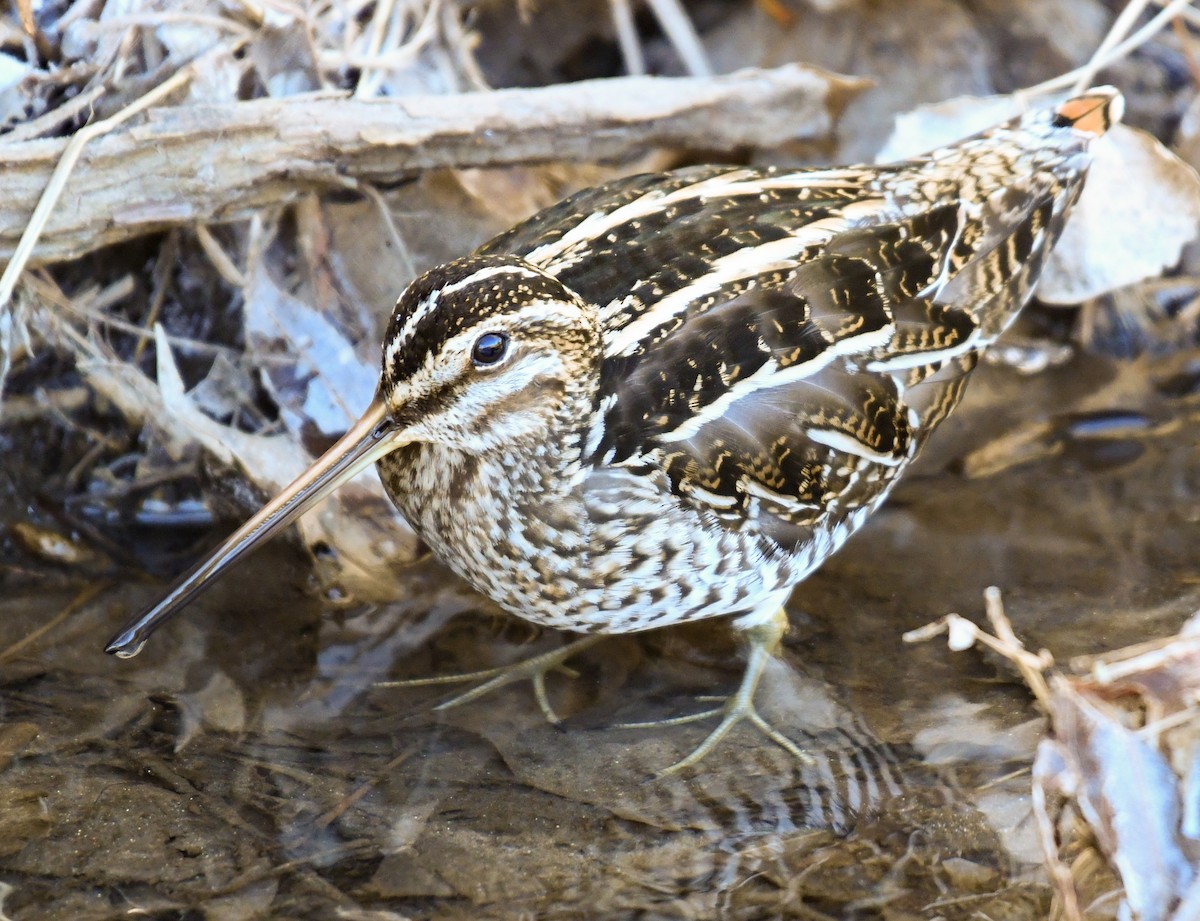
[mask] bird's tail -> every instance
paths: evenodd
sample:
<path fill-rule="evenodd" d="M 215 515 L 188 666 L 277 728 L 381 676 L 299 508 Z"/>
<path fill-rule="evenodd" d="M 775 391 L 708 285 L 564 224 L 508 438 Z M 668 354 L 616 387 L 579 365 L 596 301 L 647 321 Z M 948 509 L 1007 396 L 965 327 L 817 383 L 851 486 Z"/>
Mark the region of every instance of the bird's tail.
<path fill-rule="evenodd" d="M 1093 137 L 1100 137 L 1123 118 L 1124 98 L 1118 90 L 1110 86 L 1102 86 L 1091 89 L 1060 104 L 1054 111 L 1052 123 L 1055 128 L 1069 128 Z"/>
<path fill-rule="evenodd" d="M 1121 119 L 1124 97 L 1113 87 L 1097 87 L 1050 108 L 1038 109 L 944 150 L 942 157 L 931 155 L 940 173 L 956 175 L 962 199 L 974 204 L 973 220 L 964 224 L 974 229 L 975 240 L 959 239 L 955 268 L 939 299 L 975 305 L 984 341 L 990 341 L 1010 323 L 1032 292 L 1047 258 L 1082 190 L 1092 158 L 1091 145 Z"/>

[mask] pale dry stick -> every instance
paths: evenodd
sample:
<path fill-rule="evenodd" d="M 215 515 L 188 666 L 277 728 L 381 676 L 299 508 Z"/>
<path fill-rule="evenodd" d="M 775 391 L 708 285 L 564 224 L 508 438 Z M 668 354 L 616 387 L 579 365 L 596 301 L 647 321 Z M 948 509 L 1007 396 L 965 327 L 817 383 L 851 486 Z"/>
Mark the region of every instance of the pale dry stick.
<path fill-rule="evenodd" d="M 247 267 L 247 273 L 251 274 L 258 269 L 262 262 L 264 252 L 274 238 L 278 228 L 278 214 L 273 210 L 268 215 L 261 211 L 254 213 L 249 222 L 246 240 L 244 263 Z"/>
<path fill-rule="evenodd" d="M 921 916 L 945 918 L 947 913 L 941 912 L 933 915 L 933 910 L 949 907 L 968 905 L 974 902 L 988 901 L 994 904 L 1005 904 L 1002 900 L 1006 893 L 1020 893 L 1024 891 L 1024 887 L 1021 883 L 1017 882 L 999 889 L 960 895 L 956 894 L 942 897 L 934 901 L 925 903 L 921 907 Z M 966 916 L 984 919 L 990 921 L 990 916 L 981 911 L 977 911 L 974 915 Z M 955 916 L 964 917 L 956 912 Z"/>
<path fill-rule="evenodd" d="M 415 749 L 410 747 L 394 757 L 373 777 L 369 779 L 343 798 L 328 811 L 316 818 L 313 828 L 317 832 L 326 828 L 363 798 L 393 771 L 413 756 Z"/>
<path fill-rule="evenodd" d="M 6 397 L 3 405 L 5 425 L 10 426 L 28 423 L 44 418 L 49 412 L 54 411 L 64 414 L 75 412 L 86 406 L 91 398 L 91 391 L 84 387 L 80 386 L 56 390 L 37 389 L 32 395 L 16 395 Z"/>
<path fill-rule="evenodd" d="M 82 84 L 82 88 L 78 94 L 57 107 L 36 118 L 18 125 L 0 137 L 0 146 L 14 145 L 38 138 L 92 107 L 108 92 L 110 79 L 116 86 L 117 78 L 123 71 L 123 66 L 119 60 L 121 49 L 118 45 L 100 61 L 74 64 L 56 71 L 54 77 L 61 85 Z M 55 26 L 61 35 L 76 18 L 76 14 L 85 4 L 80 2 L 66 12 Z"/>
<path fill-rule="evenodd" d="M 712 69 L 703 46 L 692 22 L 678 0 L 646 0 L 671 44 L 679 55 L 685 67 L 691 75 L 701 77 L 711 76 Z"/>
<path fill-rule="evenodd" d="M 97 84 L 37 118 L 22 124 L 0 137 L 0 142 L 6 145 L 20 143 L 37 138 L 74 118 L 82 112 L 89 109 L 106 93 L 108 88 L 102 84 Z"/>
<path fill-rule="evenodd" d="M 158 322 L 170 284 L 172 268 L 178 257 L 180 246 L 180 230 L 174 229 L 167 233 L 158 255 L 155 267 L 151 275 L 153 286 L 151 301 L 141 328 L 149 333 Z M 138 340 L 135 346 L 131 363 L 137 366 L 148 345 L 150 336 Z"/>
<path fill-rule="evenodd" d="M 1095 62 L 1101 60 L 1114 47 L 1127 37 L 1141 15 L 1150 5 L 1153 0 L 1130 0 L 1121 10 L 1108 31 L 1087 62 L 1083 65 L 1081 74 L 1076 83 L 1076 87 L 1086 89 L 1090 80 L 1099 68 L 1093 66 Z M 1083 90 L 1076 88 L 1077 93 Z"/>
<path fill-rule="evenodd" d="M 399 43 L 399 25 L 402 20 L 398 15 L 393 17 L 392 28 L 388 35 L 389 43 L 395 45 L 390 51 L 377 50 L 365 55 L 342 56 L 340 64 L 361 67 L 364 72 L 354 93 L 356 98 L 373 97 L 377 95 L 378 88 L 385 72 L 410 65 L 417 56 L 434 38 L 437 32 L 437 20 L 442 0 L 431 0 L 415 32 L 403 44 Z M 319 59 L 324 63 L 326 55 L 322 54 Z M 369 88 L 369 92 L 363 90 L 364 85 Z"/>
<path fill-rule="evenodd" d="M 1013 663 L 1040 704 L 1048 711 L 1051 695 L 1043 672 L 1054 665 L 1053 657 L 1044 649 L 1036 654 L 1029 652 L 1016 636 L 1003 610 L 999 589 L 993 586 L 985 590 L 985 610 L 996 634 L 990 634 L 960 615 L 951 613 L 936 621 L 902 634 L 902 640 L 907 643 L 923 642 L 943 634 L 947 634 L 951 650 L 959 651 L 969 648 L 976 643 L 986 646 Z"/>
<path fill-rule="evenodd" d="M 343 0 L 327 0 L 319 4 L 313 4 L 305 0 L 262 0 L 261 6 L 264 12 L 269 9 L 280 14 L 284 19 L 293 20 L 309 28 L 315 28 L 317 24 L 312 12 L 314 6 L 320 9 L 337 8 L 347 5 Z M 359 7 L 367 5 L 363 3 Z"/>
<path fill-rule="evenodd" d="M 1151 39 L 1164 29 L 1186 8 L 1191 6 L 1192 0 L 1174 0 L 1168 3 L 1163 3 L 1159 0 L 1160 11 L 1141 29 L 1123 43 L 1133 42 L 1144 34 L 1144 39 L 1137 42 L 1136 47 Z M 1096 73 L 1101 68 L 1094 63 L 1100 56 L 1099 51 L 1082 71 L 1072 90 L 1076 94 L 1086 91 L 1091 85 Z M 1137 12 L 1139 16 L 1144 6 L 1141 0 L 1132 0 L 1129 7 L 1140 7 Z"/>
<path fill-rule="evenodd" d="M 364 31 L 359 24 L 363 16 L 363 8 L 368 5 L 361 0 L 356 3 L 347 0 L 339 4 L 328 4 L 324 14 L 326 19 L 333 17 L 336 12 L 338 18 L 335 27 L 331 29 L 320 15 L 311 20 L 305 19 L 312 26 L 321 21 L 322 28 L 313 30 L 315 35 L 326 36 L 341 35 L 342 55 L 349 55 L 357 42 L 361 39 Z"/>
<path fill-rule="evenodd" d="M 26 285 L 28 289 L 34 291 L 39 297 L 62 310 L 74 312 L 82 316 L 103 316 L 103 311 L 129 297 L 133 292 L 135 287 L 132 275 L 124 275 L 102 288 L 93 285 L 74 297 L 68 297 L 57 284 L 47 271 L 42 271 L 27 276 Z"/>
<path fill-rule="evenodd" d="M 995 586 L 990 586 L 984 590 L 985 609 L 996 636 L 1009 650 L 1019 650 L 1020 654 L 1015 656 L 1012 660 L 1028 687 L 1044 708 L 1048 711 L 1051 695 L 1044 673 L 1047 668 L 1053 665 L 1053 659 L 1045 649 L 1036 654 L 1029 653 L 1022 642 L 1018 639 L 1004 610 L 1000 589 Z"/>
<path fill-rule="evenodd" d="M 250 23 L 253 28 L 257 30 L 263 26 L 266 18 L 266 14 L 264 8 L 260 5 L 249 0 L 232 0 L 227 6 L 236 6 Z"/>
<path fill-rule="evenodd" d="M 1196 58 L 1193 36 L 1189 32 L 1182 13 L 1173 19 L 1171 23 L 1172 31 L 1181 49 L 1184 60 L 1192 80 L 1193 86 L 1200 86 L 1200 62 Z"/>
<path fill-rule="evenodd" d="M 90 30 L 96 33 L 138 27 L 144 28 L 178 24 L 208 27 L 248 38 L 252 36 L 252 30 L 246 25 L 235 20 L 209 14 L 178 12 L 161 12 L 157 13 L 129 14 L 91 23 Z"/>
<path fill-rule="evenodd" d="M 1112 684 L 1140 673 L 1148 673 L 1167 668 L 1172 663 L 1187 657 L 1193 657 L 1200 653 L 1200 635 L 1177 635 L 1164 639 L 1160 639 L 1137 644 L 1104 656 L 1081 656 L 1071 660 L 1071 667 L 1090 670 L 1094 680 L 1101 684 Z"/>
<path fill-rule="evenodd" d="M 464 31 L 458 8 L 449 4 L 442 4 L 441 28 L 445 41 L 456 60 L 462 75 L 466 77 L 473 90 L 490 90 L 490 85 L 478 64 L 474 54 L 474 49 L 477 43 L 477 37 Z"/>
<path fill-rule="evenodd" d="M 23 30 L 30 38 L 35 34 L 37 28 L 31 0 L 17 0 L 16 4 L 20 23 Z"/>
<path fill-rule="evenodd" d="M 1097 302 L 1093 299 L 1089 299 L 1081 305 L 1075 327 L 1070 338 L 1074 342 L 1086 352 L 1093 351 L 1096 343 L 1098 316 Z"/>
<path fill-rule="evenodd" d="M 155 337 L 153 332 L 135 324 L 101 313 L 96 313 L 90 310 L 76 308 L 71 311 L 81 318 L 88 319 L 134 337 L 153 340 Z M 175 335 L 168 335 L 168 339 L 173 349 L 181 350 L 203 355 L 218 355 L 223 354 L 237 356 L 241 354 L 240 350 L 231 347 Z"/>
<path fill-rule="evenodd" d="M 247 283 L 246 275 L 240 270 L 214 237 L 206 224 L 196 224 L 193 229 L 203 251 L 222 279 L 228 284 L 235 288 L 244 289 Z"/>
<path fill-rule="evenodd" d="M 509 165 L 550 160 L 608 160 L 651 146 L 674 147 L 702 142 L 706 149 L 725 150 L 827 138 L 842 107 L 865 84 L 798 64 L 767 70 L 747 70 L 710 79 L 623 77 L 542 88 L 362 101 L 318 95 L 201 106 L 157 107 L 144 123 L 102 137 L 71 181 L 73 208 L 56 208 L 32 259 L 39 264 L 76 258 L 100 247 L 175 227 L 244 219 L 265 206 L 286 203 L 301 193 L 329 187 L 341 175 L 374 182 L 392 182 L 429 168 Z M 5 195 L 0 201 L 0 262 L 10 257 L 62 154 L 63 146 L 44 141 L 35 146 L 0 147 L 0 170 L 5 176 Z"/>
<path fill-rule="evenodd" d="M 259 882 L 296 873 L 298 881 L 305 882 L 305 878 L 295 872 L 307 869 L 310 864 L 326 867 L 361 856 L 370 856 L 378 858 L 378 843 L 361 840 L 340 844 L 278 864 L 264 863 L 245 871 L 222 887 L 210 890 L 205 894 L 211 899 L 233 895 Z M 345 917 L 362 916 L 358 906 L 348 904 Z M 133 917 L 136 910 L 140 916 L 149 916 L 151 911 L 133 907 L 126 914 Z M 348 899 L 339 891 L 344 903 L 348 903 Z"/>
<path fill-rule="evenodd" d="M 416 20 L 419 27 L 422 17 L 418 18 L 415 14 L 414 4 L 426 3 L 425 14 L 429 14 L 431 5 L 425 0 L 405 0 L 403 11 L 395 8 L 387 21 L 387 26 L 381 47 L 375 53 L 379 55 L 398 50 L 404 45 L 404 38 L 411 30 L 411 22 Z M 384 71 L 379 70 L 372 75 L 378 80 L 382 80 Z"/>
<path fill-rule="evenodd" d="M 92 19 L 95 15 L 95 5 L 94 0 L 70 0 L 65 10 L 55 23 L 56 34 L 63 35 L 75 23 L 82 19 Z"/>
<path fill-rule="evenodd" d="M 4 309 L 10 301 L 17 280 L 23 271 L 50 216 L 65 188 L 68 180 L 86 145 L 94 138 L 101 136 L 185 86 L 192 78 L 194 71 L 189 67 L 179 71 L 166 81 L 108 119 L 84 127 L 73 136 L 67 145 L 15 249 L 12 257 L 0 278 L 0 310 Z"/>
<path fill-rule="evenodd" d="M 608 0 L 619 47 L 627 74 L 640 76 L 646 74 L 646 63 L 631 6 L 631 0 Z"/>
<path fill-rule="evenodd" d="M 401 14 L 396 9 L 396 0 L 380 0 L 376 4 L 371 18 L 365 53 L 368 59 L 374 58 L 381 53 L 386 36 L 389 31 L 390 20 L 394 17 L 400 18 Z M 371 66 L 367 65 L 364 69 L 353 93 L 354 98 L 366 98 L 373 95 L 378 85 L 379 80 Z"/>
<path fill-rule="evenodd" d="M 1058 91 L 1074 86 L 1087 87 L 1096 72 L 1124 58 L 1153 38 L 1177 15 L 1191 4 L 1192 0 L 1172 0 L 1161 11 L 1142 28 L 1113 48 L 1100 59 L 1094 59 L 1086 64 L 1036 85 L 1019 90 L 1016 95 L 1026 98 Z"/>
<path fill-rule="evenodd" d="M 29 275 L 24 283 L 40 298 L 73 315 L 139 338 L 154 338 L 153 332 L 134 324 L 96 310 L 91 305 L 85 306 L 76 303 L 35 275 Z M 178 336 L 167 336 L 172 348 L 184 350 L 199 354 L 227 354 L 237 351 L 229 347 Z M 125 276 L 107 287 L 94 298 L 101 303 L 115 302 L 118 292 L 127 297 L 134 288 L 132 276 Z M 89 357 L 99 357 L 93 345 L 69 324 L 63 324 L 62 331 L 72 341 L 70 345 Z"/>
<path fill-rule="evenodd" d="M 117 443 L 111 439 L 96 439 L 83 455 L 67 472 L 63 478 L 61 488 L 66 492 L 74 494 L 80 489 L 84 475 L 93 469 L 103 455 L 118 448 Z"/>
<path fill-rule="evenodd" d="M 1136 735 L 1150 744 L 1157 745 L 1159 736 L 1164 733 L 1196 720 L 1198 716 L 1195 706 L 1197 701 L 1191 700 L 1191 707 L 1154 720 L 1134 731 Z"/>
<path fill-rule="evenodd" d="M 1035 832 L 1059 902 L 1060 914 L 1069 921 L 1084 921 L 1078 901 L 1078 896 L 1070 869 L 1059 856 L 1059 842 L 1047 795 L 1047 778 L 1039 774 L 1039 762 L 1035 761 L 1031 799 Z"/>
<path fill-rule="evenodd" d="M 1082 910 L 1084 919 L 1097 917 L 1110 918 L 1129 917 L 1117 910 L 1124 897 L 1125 891 L 1122 885 L 1118 886 L 1093 898 Z M 1194 910 L 1188 911 L 1181 905 L 1170 917 L 1170 921 L 1197 921 L 1198 917 Z M 1104 867 L 1108 865 L 1102 862 L 1100 866 Z M 1093 848 L 1090 853 L 1097 853 Z"/>
<path fill-rule="evenodd" d="M 55 330 L 60 342 L 75 349 L 77 357 L 82 356 L 91 359 L 97 359 L 105 357 L 96 343 L 83 334 L 63 318 L 60 313 L 47 312 L 47 317 L 50 323 L 54 324 Z"/>
<path fill-rule="evenodd" d="M 75 302 L 88 312 L 102 315 L 111 307 L 127 299 L 133 294 L 135 287 L 133 276 L 128 274 L 100 288 L 93 286 L 76 296 Z"/>
<path fill-rule="evenodd" d="M 976 794 L 985 792 L 1031 772 L 1031 766 L 1026 765 L 1011 771 L 1005 774 L 978 785 L 972 788 Z"/>

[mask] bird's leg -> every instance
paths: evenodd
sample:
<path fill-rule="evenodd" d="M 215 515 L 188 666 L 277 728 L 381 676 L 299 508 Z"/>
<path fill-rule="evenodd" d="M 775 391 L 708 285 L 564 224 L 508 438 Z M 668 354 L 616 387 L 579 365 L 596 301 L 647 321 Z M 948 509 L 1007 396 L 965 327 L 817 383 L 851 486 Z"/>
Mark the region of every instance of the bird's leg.
<path fill-rule="evenodd" d="M 479 685 L 433 707 L 438 712 L 465 704 L 516 681 L 530 680 L 533 686 L 535 698 L 542 713 L 551 724 L 558 724 L 560 719 L 551 707 L 546 693 L 545 680 L 547 674 L 557 669 L 568 671 L 563 664 L 568 659 L 599 642 L 605 636 L 597 634 L 582 637 L 559 648 L 510 665 L 468 673 L 411 680 L 380 682 L 377 687 L 414 687 L 480 681 Z"/>
<path fill-rule="evenodd" d="M 736 693 L 727 698 L 721 707 L 688 716 L 659 721 L 623 724 L 621 728 L 646 728 L 679 725 L 718 716 L 722 719 L 717 726 L 690 755 L 660 772 L 659 777 L 670 776 L 696 764 L 710 753 L 739 722 L 748 721 L 767 737 L 802 762 L 810 762 L 811 758 L 791 740 L 770 725 L 757 711 L 754 704 L 754 696 L 767 663 L 777 653 L 780 642 L 788 627 L 787 613 L 781 607 L 771 620 L 746 629 L 744 633 L 748 648 L 747 662 L 741 683 Z"/>

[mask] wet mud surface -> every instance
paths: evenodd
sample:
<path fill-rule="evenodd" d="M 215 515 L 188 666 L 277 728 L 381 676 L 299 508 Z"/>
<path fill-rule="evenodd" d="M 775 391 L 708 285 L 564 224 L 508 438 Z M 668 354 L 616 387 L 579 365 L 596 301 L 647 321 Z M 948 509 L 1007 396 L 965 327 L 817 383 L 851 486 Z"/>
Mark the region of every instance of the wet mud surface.
<path fill-rule="evenodd" d="M 506 620 L 430 559 L 408 569 L 409 600 L 388 606 L 328 608 L 309 588 L 307 560 L 283 543 L 255 556 L 127 663 L 99 651 L 114 629 L 164 586 L 126 573 L 38 560 L 10 539 L 5 549 L 0 621 L 0 908 L 9 919 L 476 918 L 1044 918 L 1051 899 L 1030 819 L 1028 767 L 1045 726 L 1015 671 L 996 657 L 902 642 L 901 634 L 954 610 L 981 621 L 983 588 L 998 585 L 1015 628 L 1030 648 L 1048 647 L 1060 661 L 1172 633 L 1200 604 L 1200 402 L 1196 356 L 1123 362 L 1085 355 L 1035 377 L 987 366 L 922 463 L 863 532 L 793 595 L 783 657 L 768 671 L 759 700 L 765 716 L 814 756 L 803 764 L 751 730 L 739 729 L 696 770 L 659 781 L 653 774 L 688 753 L 710 727 L 703 723 L 636 730 L 618 724 L 676 717 L 709 706 L 696 698 L 734 689 L 742 654 L 719 623 L 609 640 L 588 650 L 547 683 L 561 726 L 547 725 L 526 682 L 445 712 L 431 709 L 456 691 L 453 686 L 385 687 L 379 683 L 485 669 L 553 648 L 565 638 Z M 37 477 L 7 481 L 7 526 L 30 517 L 17 492 Z"/>

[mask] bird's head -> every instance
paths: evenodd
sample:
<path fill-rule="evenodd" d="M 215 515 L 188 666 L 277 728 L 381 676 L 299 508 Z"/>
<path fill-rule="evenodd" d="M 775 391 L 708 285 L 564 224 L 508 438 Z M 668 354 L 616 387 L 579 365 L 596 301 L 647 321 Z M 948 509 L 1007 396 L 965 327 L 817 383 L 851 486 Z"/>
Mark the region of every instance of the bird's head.
<path fill-rule="evenodd" d="M 432 270 L 413 282 L 398 300 L 385 336 L 379 397 L 398 442 L 440 443 L 470 453 L 481 454 L 529 436 L 545 440 L 556 420 L 595 381 L 600 335 L 596 312 L 552 276 L 515 257 L 486 257 L 463 258 Z"/>
<path fill-rule="evenodd" d="M 184 577 L 159 602 L 131 622 L 106 650 L 124 657 L 135 655 L 155 628 L 180 609 L 232 563 L 362 471 L 408 444 L 439 444 L 478 456 L 524 440 L 542 452 L 580 440 L 580 401 L 588 401 L 597 379 L 601 334 L 596 312 L 551 276 L 516 257 L 468 257 L 431 270 L 412 283 L 396 304 L 385 339 L 379 392 L 364 414 L 335 445 Z"/>

